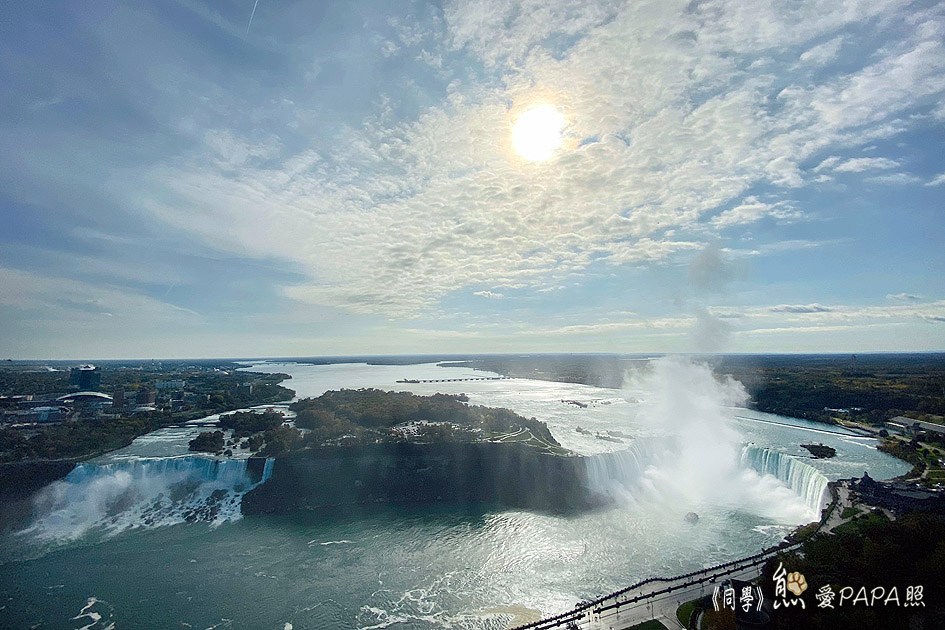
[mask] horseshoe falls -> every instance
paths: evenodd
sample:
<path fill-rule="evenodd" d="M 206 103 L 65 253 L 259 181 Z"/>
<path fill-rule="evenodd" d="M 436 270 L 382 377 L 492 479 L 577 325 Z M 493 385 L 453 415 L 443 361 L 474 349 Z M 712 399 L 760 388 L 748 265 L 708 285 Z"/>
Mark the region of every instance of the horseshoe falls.
<path fill-rule="evenodd" d="M 636 440 L 626 449 L 586 457 L 587 481 L 589 491 L 620 503 L 634 503 L 666 501 L 675 488 L 688 483 L 685 473 L 676 465 L 678 456 L 678 440 L 671 438 L 644 438 Z M 719 489 L 731 492 L 737 486 L 741 492 L 738 496 L 747 504 L 758 503 L 758 492 L 753 503 L 744 492 L 746 484 L 758 486 L 760 491 L 773 478 L 782 487 L 772 488 L 770 482 L 767 489 L 781 490 L 776 505 L 783 506 L 786 488 L 804 505 L 811 518 L 820 513 L 829 480 L 820 470 L 796 457 L 776 450 L 744 444 L 738 455 L 738 464 L 734 474 L 719 481 L 732 487 Z M 752 470 L 758 477 L 749 474 Z"/>
<path fill-rule="evenodd" d="M 813 513 L 819 515 L 823 506 L 828 480 L 826 476 L 813 466 L 793 456 L 768 448 L 747 445 L 741 450 L 740 463 L 743 467 L 749 467 L 762 475 L 770 475 L 778 479 L 799 496 Z"/>

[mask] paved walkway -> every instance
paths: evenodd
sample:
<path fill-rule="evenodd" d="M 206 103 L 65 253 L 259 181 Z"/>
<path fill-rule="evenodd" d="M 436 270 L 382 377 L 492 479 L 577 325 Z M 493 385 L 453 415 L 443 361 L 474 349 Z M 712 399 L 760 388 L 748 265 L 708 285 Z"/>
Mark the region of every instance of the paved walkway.
<path fill-rule="evenodd" d="M 800 542 L 768 551 L 755 557 L 738 560 L 716 567 L 673 578 L 659 578 L 645 581 L 624 591 L 599 599 L 579 613 L 564 614 L 542 621 L 519 627 L 540 630 L 562 629 L 567 630 L 623 630 L 652 619 L 657 619 L 666 627 L 674 630 L 682 628 L 676 616 L 676 609 L 683 603 L 712 593 L 717 583 L 732 578 L 743 581 L 751 581 L 758 577 L 765 563 L 776 555 L 798 547 Z M 846 520 L 839 517 L 844 508 L 852 505 L 849 488 L 844 482 L 832 487 L 836 502 L 831 501 L 830 510 L 820 524 L 819 530 L 828 532 Z"/>
<path fill-rule="evenodd" d="M 740 560 L 685 576 L 650 580 L 617 595 L 611 595 L 596 601 L 584 611 L 524 626 L 544 630 L 558 629 L 571 630 L 622 630 L 654 618 L 673 630 L 682 628 L 676 617 L 676 610 L 680 604 L 712 593 L 717 583 L 730 578 L 747 581 L 758 577 L 765 562 L 776 554 L 796 547 L 792 546 L 771 551 L 754 558 Z"/>
<path fill-rule="evenodd" d="M 759 576 L 765 560 L 756 565 L 732 571 L 709 575 L 698 582 L 682 583 L 673 591 L 649 598 L 596 615 L 592 613 L 577 623 L 577 627 L 583 630 L 622 630 L 652 619 L 657 619 L 666 627 L 674 630 L 683 628 L 676 616 L 676 610 L 683 603 L 711 594 L 716 584 L 725 579 L 733 578 L 744 581 L 751 581 Z"/>

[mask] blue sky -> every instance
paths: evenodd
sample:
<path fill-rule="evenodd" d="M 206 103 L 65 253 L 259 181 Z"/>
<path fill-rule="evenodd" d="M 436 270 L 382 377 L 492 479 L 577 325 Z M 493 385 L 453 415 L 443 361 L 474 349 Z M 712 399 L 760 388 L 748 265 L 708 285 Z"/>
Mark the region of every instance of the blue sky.
<path fill-rule="evenodd" d="M 937 2 L 859 1 L 736 2 L 732 0 L 609 2 L 260 2 L 247 32 L 253 2 L 181 0 L 156 3 L 19 3 L 6 7 L 0 33 L 0 355 L 18 358 L 281 356 L 442 352 L 787 352 L 945 350 L 945 43 L 945 6 Z M 548 161 L 526 161 L 513 150 L 511 128 L 522 113 L 544 104 L 565 118 L 564 141 Z"/>

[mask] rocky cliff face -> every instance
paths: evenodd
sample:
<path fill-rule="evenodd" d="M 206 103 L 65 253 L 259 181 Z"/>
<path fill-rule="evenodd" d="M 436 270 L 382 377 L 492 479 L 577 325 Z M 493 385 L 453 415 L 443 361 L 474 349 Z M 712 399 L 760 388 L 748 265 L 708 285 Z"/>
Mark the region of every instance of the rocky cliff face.
<path fill-rule="evenodd" d="M 244 514 L 276 514 L 336 507 L 382 503 L 474 502 L 545 511 L 564 512 L 591 508 L 600 502 L 586 490 L 587 473 L 583 457 L 546 455 L 527 445 L 488 443 L 414 444 L 394 444 L 312 449 L 277 458 L 270 479 L 244 496 L 241 506 Z"/>
<path fill-rule="evenodd" d="M 38 461 L 12 462 L 0 464 L 0 501 L 12 500 L 25 498 L 37 490 L 52 482 L 65 477 L 77 464 L 72 460 L 40 460 Z"/>
<path fill-rule="evenodd" d="M 0 464 L 0 531 L 25 525 L 32 513 L 32 494 L 48 484 L 63 478 L 77 465 L 73 460 L 17 462 Z"/>

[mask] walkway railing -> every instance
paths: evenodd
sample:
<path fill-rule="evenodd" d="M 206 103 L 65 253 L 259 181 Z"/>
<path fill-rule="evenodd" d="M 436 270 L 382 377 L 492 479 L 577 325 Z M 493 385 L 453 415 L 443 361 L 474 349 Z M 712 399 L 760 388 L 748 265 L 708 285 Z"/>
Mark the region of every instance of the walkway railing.
<path fill-rule="evenodd" d="M 546 630 L 554 628 L 576 628 L 581 619 L 589 614 L 599 616 L 604 613 L 642 601 L 646 601 L 672 592 L 756 566 L 781 553 L 799 548 L 804 541 L 782 543 L 763 550 L 757 554 L 707 568 L 668 578 L 662 577 L 649 578 L 589 602 L 577 605 L 570 611 L 517 627 L 512 630 Z M 833 501 L 824 509 L 815 534 L 824 525 L 838 505 L 839 498 L 834 481 L 828 485 Z M 677 581 L 681 583 L 659 590 L 628 597 L 623 597 L 632 591 L 654 583 L 669 583 Z"/>
<path fill-rule="evenodd" d="M 517 627 L 513 630 L 545 630 L 553 628 L 573 627 L 587 614 L 600 615 L 616 609 L 663 595 L 729 574 L 738 572 L 765 562 L 776 555 L 799 547 L 801 542 L 783 544 L 764 550 L 757 554 L 711 567 L 672 577 L 657 577 L 649 578 L 584 604 L 580 604 L 570 611 L 551 617 Z M 653 583 L 670 583 L 678 581 L 682 582 L 662 589 L 628 597 L 623 597 L 632 591 Z"/>

